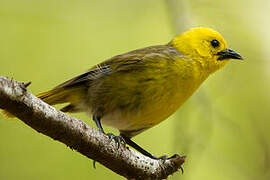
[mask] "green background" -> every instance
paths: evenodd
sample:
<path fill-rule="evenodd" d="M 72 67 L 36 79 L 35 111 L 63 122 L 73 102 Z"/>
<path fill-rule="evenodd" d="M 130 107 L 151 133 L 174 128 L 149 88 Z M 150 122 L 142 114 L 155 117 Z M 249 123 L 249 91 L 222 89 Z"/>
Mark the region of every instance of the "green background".
<path fill-rule="evenodd" d="M 135 0 L 117 0 L 113 1 L 94 0 L 0 0 L 0 75 L 8 76 L 20 81 L 33 81 L 29 89 L 34 94 L 45 91 L 70 78 L 81 73 L 95 64 L 113 56 L 135 49 L 147 46 L 167 43 L 177 34 L 191 27 L 200 26 L 207 26 L 215 29 L 223 35 L 231 48 L 241 53 L 245 61 L 232 61 L 223 69 L 211 76 L 185 105 L 174 115 L 159 125 L 134 138 L 136 142 L 157 156 L 165 154 L 171 155 L 177 153 L 187 155 L 187 161 L 184 165 L 185 171 L 184 175 L 177 173 L 170 179 L 205 180 L 213 179 L 226 180 L 236 179 L 241 180 L 253 179 L 266 180 L 270 179 L 270 101 L 269 90 L 270 78 L 269 65 L 270 30 L 269 13 L 270 3 L 266 0 L 257 1 L 253 0 L 225 1 L 203 0 Z M 0 115 L 0 179 L 6 180 L 13 179 L 83 179 L 124 179 L 118 175 L 98 164 L 96 170 L 92 168 L 92 161 L 83 156 L 64 145 L 36 132 L 20 121 L 5 119 Z M 83 114 L 73 114 L 77 117 L 94 126 L 90 118 Z M 106 127 L 106 131 L 117 132 L 112 129 Z"/>

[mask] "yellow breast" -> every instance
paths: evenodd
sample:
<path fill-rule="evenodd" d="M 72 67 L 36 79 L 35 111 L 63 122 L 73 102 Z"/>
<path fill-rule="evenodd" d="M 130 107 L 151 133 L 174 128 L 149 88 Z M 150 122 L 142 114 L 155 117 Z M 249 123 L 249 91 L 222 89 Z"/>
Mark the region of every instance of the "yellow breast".
<path fill-rule="evenodd" d="M 118 110 L 106 115 L 102 120 L 104 124 L 111 126 L 123 131 L 133 131 L 143 129 L 147 129 L 156 125 L 166 119 L 176 111 L 195 91 L 200 85 L 207 76 L 203 76 L 195 72 L 188 72 L 188 77 L 182 73 L 176 77 L 169 78 L 165 81 L 160 81 L 161 84 L 157 84 L 156 86 L 149 86 L 150 88 L 144 90 L 145 98 L 144 97 L 145 106 L 135 111 L 125 111 Z M 154 88 L 158 86 L 158 89 Z M 194 66 L 192 69 L 195 70 Z M 173 79 L 174 83 L 171 82 Z"/>

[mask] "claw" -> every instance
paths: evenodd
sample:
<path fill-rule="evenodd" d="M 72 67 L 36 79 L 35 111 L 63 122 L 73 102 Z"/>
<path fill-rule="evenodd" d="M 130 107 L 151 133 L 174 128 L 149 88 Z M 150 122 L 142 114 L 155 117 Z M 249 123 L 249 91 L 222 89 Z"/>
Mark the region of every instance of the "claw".
<path fill-rule="evenodd" d="M 166 160 L 173 159 L 177 157 L 179 157 L 179 155 L 177 154 L 172 155 L 171 157 L 169 157 L 166 155 L 165 155 L 158 157 L 154 157 L 154 159 L 159 159 Z"/>
<path fill-rule="evenodd" d="M 115 136 L 114 134 L 110 133 L 107 134 L 110 140 L 114 140 L 117 144 L 119 149 L 121 143 L 122 144 L 125 146 L 126 146 L 126 143 L 123 137 L 121 136 Z"/>
<path fill-rule="evenodd" d="M 93 168 L 96 169 L 96 162 L 97 161 L 93 160 Z"/>
<path fill-rule="evenodd" d="M 167 159 L 173 159 L 177 157 L 180 157 L 179 154 L 175 154 L 170 157 Z"/>
<path fill-rule="evenodd" d="M 183 174 L 184 172 L 184 170 L 182 166 L 180 166 L 181 173 Z"/>
<path fill-rule="evenodd" d="M 153 156 L 153 159 L 161 160 L 165 161 L 166 160 L 173 159 L 179 157 L 179 154 L 175 154 L 170 157 L 167 157 L 167 155 L 165 155 L 158 157 Z M 181 166 L 180 169 L 183 175 L 184 171 L 184 170 Z"/>
<path fill-rule="evenodd" d="M 173 159 L 181 156 L 178 155 L 180 154 L 175 154 L 170 157 L 167 159 Z M 184 170 L 182 166 L 180 166 L 181 173 L 183 174 L 184 172 Z"/>

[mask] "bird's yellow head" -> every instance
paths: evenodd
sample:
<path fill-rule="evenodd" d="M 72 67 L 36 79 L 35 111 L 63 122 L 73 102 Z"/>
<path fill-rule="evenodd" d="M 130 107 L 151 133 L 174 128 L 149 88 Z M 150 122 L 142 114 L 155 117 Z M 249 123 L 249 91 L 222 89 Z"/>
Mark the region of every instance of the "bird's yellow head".
<path fill-rule="evenodd" d="M 223 37 L 217 32 L 211 29 L 203 27 L 196 27 L 198 28 L 193 28 L 179 35 L 172 40 L 170 44 L 187 57 L 195 61 L 199 62 L 202 67 L 210 73 L 214 72 L 223 67 L 227 63 L 229 59 L 242 59 L 241 55 L 232 50 L 227 48 L 227 43 Z"/>

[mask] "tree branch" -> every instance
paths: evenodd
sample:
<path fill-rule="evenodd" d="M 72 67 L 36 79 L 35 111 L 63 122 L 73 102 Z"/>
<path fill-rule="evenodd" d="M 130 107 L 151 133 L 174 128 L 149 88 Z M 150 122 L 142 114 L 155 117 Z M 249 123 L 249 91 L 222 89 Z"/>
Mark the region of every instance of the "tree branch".
<path fill-rule="evenodd" d="M 38 132 L 48 136 L 67 145 L 72 149 L 74 149 L 85 156 L 98 162 L 120 175 L 130 179 L 162 179 L 166 178 L 170 175 L 179 170 L 184 162 L 185 158 L 180 156 L 167 160 L 154 160 L 143 155 L 133 150 L 128 148 L 121 144 L 119 148 L 116 142 L 111 140 L 104 134 L 88 126 L 87 124 L 80 120 L 72 117 L 50 106 L 42 101 L 26 90 L 26 88 L 29 84 L 25 84 L 22 82 L 18 82 L 2 76 L 0 76 L 0 108 L 4 109 L 11 113 Z"/>

